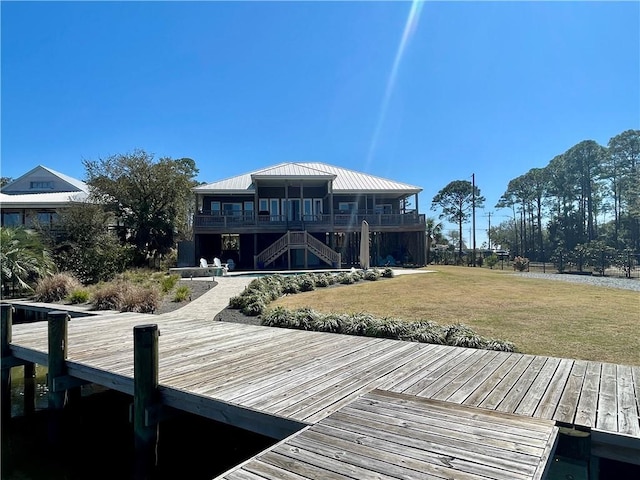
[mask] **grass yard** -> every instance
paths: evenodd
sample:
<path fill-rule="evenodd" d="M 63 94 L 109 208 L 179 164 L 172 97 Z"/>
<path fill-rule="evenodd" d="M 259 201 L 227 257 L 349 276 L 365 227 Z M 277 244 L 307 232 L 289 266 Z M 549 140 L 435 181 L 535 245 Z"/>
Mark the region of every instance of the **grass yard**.
<path fill-rule="evenodd" d="M 519 277 L 508 271 L 448 266 L 431 267 L 434 273 L 403 275 L 375 282 L 365 281 L 349 286 L 317 290 L 284 297 L 273 302 L 270 307 L 281 305 L 287 308 L 309 307 L 322 312 L 366 312 L 382 317 L 391 317 L 409 320 L 431 320 L 443 324 L 462 323 L 471 327 L 479 334 L 513 342 L 520 352 L 541 355 L 601 361 L 640 366 L 640 296 L 638 292 L 555 281 Z"/>

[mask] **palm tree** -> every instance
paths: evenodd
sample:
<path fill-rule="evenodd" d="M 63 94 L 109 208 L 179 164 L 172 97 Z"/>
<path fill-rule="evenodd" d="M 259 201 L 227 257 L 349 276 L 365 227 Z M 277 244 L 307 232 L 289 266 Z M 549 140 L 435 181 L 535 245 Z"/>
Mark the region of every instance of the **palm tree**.
<path fill-rule="evenodd" d="M 54 270 L 54 264 L 49 254 L 38 235 L 19 227 L 0 227 L 0 255 L 1 279 L 4 295 L 8 295 L 10 286 L 15 290 L 33 290 L 31 284 L 40 277 L 51 274 Z"/>
<path fill-rule="evenodd" d="M 442 236 L 442 223 L 431 217 L 426 217 L 426 237 L 427 245 L 426 260 L 427 266 L 430 262 L 430 254 L 431 246 L 433 241 L 437 242 Z"/>

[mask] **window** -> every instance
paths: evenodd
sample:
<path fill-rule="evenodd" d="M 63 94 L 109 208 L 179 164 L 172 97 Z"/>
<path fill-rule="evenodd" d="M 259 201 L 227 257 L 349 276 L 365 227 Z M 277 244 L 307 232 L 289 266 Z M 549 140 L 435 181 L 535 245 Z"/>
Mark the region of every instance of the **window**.
<path fill-rule="evenodd" d="M 51 212 L 39 212 L 36 217 L 37 219 L 37 223 L 40 225 L 50 225 L 54 222 L 56 214 Z"/>
<path fill-rule="evenodd" d="M 221 209 L 221 203 L 218 201 L 212 201 L 211 204 L 211 209 L 212 215 L 220 215 Z"/>
<path fill-rule="evenodd" d="M 300 221 L 300 199 L 288 199 L 290 200 L 283 199 L 283 210 L 287 216 L 287 220 L 292 221 Z"/>
<path fill-rule="evenodd" d="M 279 206 L 280 204 L 280 200 L 278 199 L 270 199 L 269 201 L 269 205 L 270 205 L 269 209 L 271 216 L 271 221 L 275 221 L 279 220 L 278 216 L 280 215 L 280 210 Z"/>
<path fill-rule="evenodd" d="M 339 202 L 338 206 L 338 210 L 342 213 L 355 212 L 357 209 L 357 202 Z"/>
<path fill-rule="evenodd" d="M 54 182 L 52 181 L 31 181 L 30 184 L 30 189 L 35 190 L 52 190 L 54 187 Z"/>
<path fill-rule="evenodd" d="M 267 199 L 262 198 L 260 199 L 259 200 L 259 212 L 268 212 L 269 210 L 269 200 Z"/>
<path fill-rule="evenodd" d="M 303 201 L 303 214 L 306 218 L 310 217 L 313 213 L 313 206 L 312 199 L 305 198 Z"/>
<path fill-rule="evenodd" d="M 238 216 L 242 215 L 242 207 L 243 207 L 242 203 L 238 202 L 237 203 L 233 202 L 235 203 L 223 203 L 222 205 L 222 209 L 225 215 Z"/>
<path fill-rule="evenodd" d="M 254 208 L 254 202 L 252 201 L 245 201 L 244 204 L 244 211 L 247 212 L 253 212 Z"/>
<path fill-rule="evenodd" d="M 303 210 L 304 220 L 307 221 L 320 220 L 322 212 L 322 199 L 317 199 L 304 198 L 303 201 Z"/>
<path fill-rule="evenodd" d="M 392 213 L 392 205 L 390 204 L 376 204 L 374 209 L 376 214 L 388 214 Z"/>
<path fill-rule="evenodd" d="M 2 226 L 16 226 L 21 225 L 22 221 L 21 220 L 21 214 L 18 212 L 2 212 Z"/>

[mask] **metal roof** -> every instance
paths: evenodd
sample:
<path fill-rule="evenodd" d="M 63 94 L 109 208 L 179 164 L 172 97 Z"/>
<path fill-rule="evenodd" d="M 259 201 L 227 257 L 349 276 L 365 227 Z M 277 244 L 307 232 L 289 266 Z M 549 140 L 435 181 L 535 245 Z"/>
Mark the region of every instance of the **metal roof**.
<path fill-rule="evenodd" d="M 11 195 L 0 193 L 0 208 L 4 209 L 31 208 L 55 208 L 67 205 L 74 202 L 80 202 L 84 201 L 89 197 L 86 192 L 77 192 L 63 192 L 43 193 L 25 194 Z"/>
<path fill-rule="evenodd" d="M 279 179 L 287 178 L 300 179 L 333 179 L 333 193 L 385 193 L 408 194 L 418 193 L 423 190 L 419 187 L 348 169 L 334 166 L 319 162 L 288 162 L 203 185 L 193 188 L 197 193 L 244 193 L 253 192 L 255 188 L 254 179 L 266 179 L 270 178 Z"/>

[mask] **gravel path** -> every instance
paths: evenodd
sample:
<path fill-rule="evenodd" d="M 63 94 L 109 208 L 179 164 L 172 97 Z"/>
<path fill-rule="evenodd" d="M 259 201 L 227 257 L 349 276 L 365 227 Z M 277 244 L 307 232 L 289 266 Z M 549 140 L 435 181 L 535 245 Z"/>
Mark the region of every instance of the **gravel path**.
<path fill-rule="evenodd" d="M 587 275 L 557 274 L 543 273 L 520 272 L 516 272 L 515 275 L 531 278 L 579 283 L 597 286 L 629 290 L 640 292 L 640 280 L 633 278 L 629 279 L 625 278 L 603 277 Z"/>

